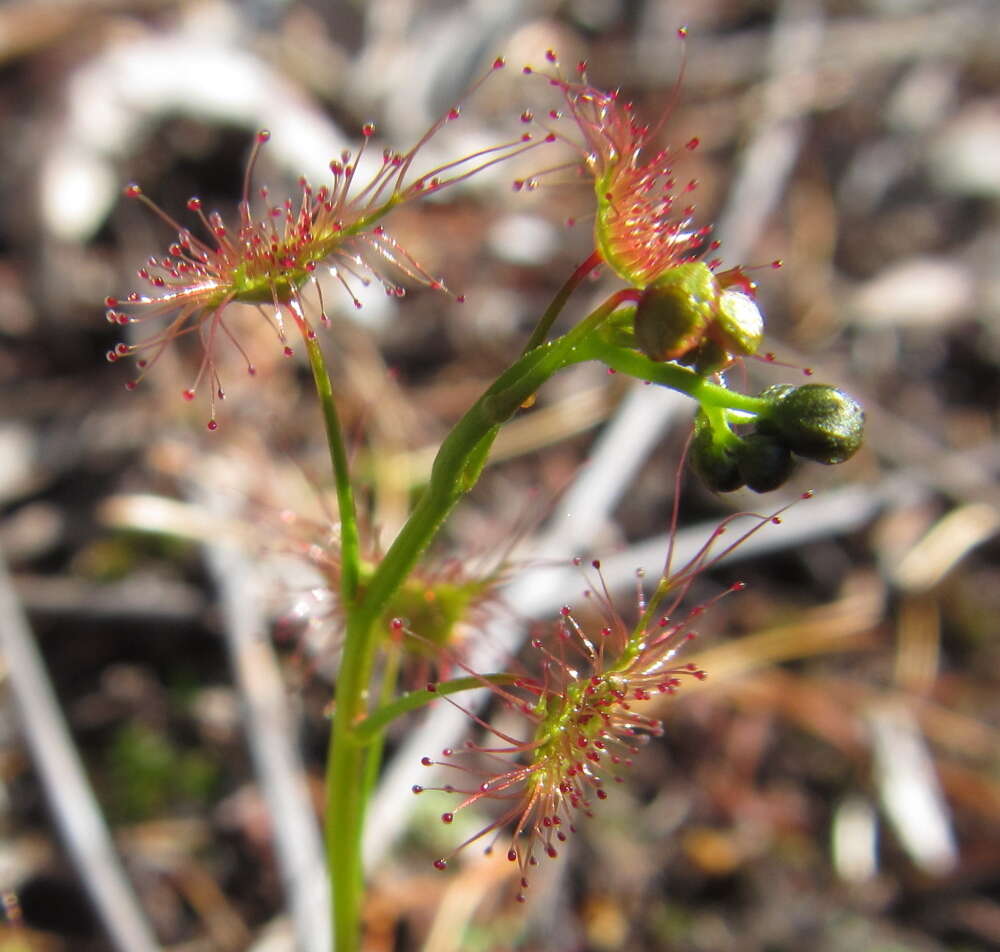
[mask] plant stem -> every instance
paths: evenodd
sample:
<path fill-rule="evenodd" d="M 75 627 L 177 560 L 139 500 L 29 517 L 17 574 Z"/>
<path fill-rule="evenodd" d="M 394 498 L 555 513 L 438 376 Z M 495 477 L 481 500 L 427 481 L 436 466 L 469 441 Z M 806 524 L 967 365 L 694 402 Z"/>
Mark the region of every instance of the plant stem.
<path fill-rule="evenodd" d="M 577 350 L 577 360 L 598 360 L 615 370 L 625 373 L 635 378 L 659 384 L 689 395 L 704 407 L 715 407 L 745 411 L 752 414 L 760 413 L 768 407 L 768 402 L 762 399 L 735 392 L 712 382 L 694 371 L 670 362 L 653 361 L 638 351 L 602 340 L 599 335 L 591 335 Z"/>
<path fill-rule="evenodd" d="M 376 624 L 398 588 L 460 497 L 474 485 L 499 427 L 556 371 L 575 361 L 574 350 L 623 302 L 636 300 L 636 291 L 619 291 L 564 336 L 529 351 L 496 380 L 450 432 L 438 452 L 426 490 L 397 537 L 355 600 L 345 602 L 346 632 L 336 691 L 336 705 L 326 773 L 326 846 L 332 881 L 336 952 L 352 952 L 359 948 L 363 889 L 361 841 L 366 805 L 365 779 L 374 775 L 377 765 L 371 763 L 369 750 L 360 741 L 356 728 L 365 715 L 366 697 L 377 649 Z M 364 738 L 370 743 L 377 737 L 374 729 Z"/>
<path fill-rule="evenodd" d="M 408 692 L 380 707 L 359 723 L 355 729 L 355 735 L 360 744 L 378 736 L 392 721 L 405 714 L 414 711 L 438 698 L 460 692 L 482 688 L 490 684 L 497 685 L 512 684 L 516 682 L 519 676 L 508 673 L 469 676 L 435 684 L 433 690 L 423 689 Z"/>
<path fill-rule="evenodd" d="M 402 644 L 394 640 L 388 643 L 380 674 L 382 684 L 378 699 L 379 709 L 392 703 L 403 658 Z M 385 736 L 384 727 L 369 731 L 370 742 L 365 753 L 365 773 L 363 787 L 363 802 L 367 804 L 370 799 L 377 781 L 384 751 Z M 355 736 L 358 741 L 362 741 L 356 730 Z"/>
<path fill-rule="evenodd" d="M 595 250 L 573 273 L 557 293 L 536 326 L 522 352 L 525 354 L 544 343 L 553 324 L 573 292 L 602 260 L 599 252 Z"/>
<path fill-rule="evenodd" d="M 462 494 L 470 489 L 485 456 L 484 450 L 499 427 L 516 412 L 524 401 L 558 370 L 581 359 L 576 352 L 600 324 L 624 302 L 636 300 L 637 292 L 629 289 L 616 293 L 564 335 L 526 353 L 495 381 L 452 429 L 440 447 L 433 465 L 428 485 L 408 520 L 376 569 L 360 601 L 358 613 L 371 622 L 377 618 Z"/>
<path fill-rule="evenodd" d="M 358 588 L 356 574 L 352 598 L 345 597 L 346 633 L 336 692 L 336 707 L 327 769 L 326 840 L 332 879 L 337 952 L 354 952 L 359 948 L 363 889 L 361 842 L 368 788 L 378 771 L 382 731 L 391 720 L 441 695 L 480 686 L 500 676 L 465 678 L 438 687 L 438 691 L 415 692 L 383 705 L 366 718 L 366 697 L 380 640 L 375 629 L 388 604 L 459 499 L 476 484 L 499 428 L 557 371 L 573 363 L 597 359 L 615 369 L 683 391 L 704 404 L 756 413 L 766 405 L 762 400 L 733 393 L 678 365 L 653 362 L 633 350 L 610 344 L 594 332 L 623 304 L 637 301 L 640 291 L 620 290 L 561 337 L 530 348 L 488 388 L 450 432 L 438 450 L 425 492 L 365 586 Z M 590 258 L 580 266 L 554 300 L 529 341 L 543 340 L 569 294 L 595 265 Z M 334 445 L 341 445 L 327 415 L 335 471 L 341 471 Z M 355 546 L 357 528 L 352 519 Z"/>
<path fill-rule="evenodd" d="M 355 826 L 350 820 L 359 811 L 352 799 L 362 790 L 365 767 L 364 753 L 350 740 L 350 726 L 362 699 L 360 680 L 346 683 L 341 677 L 337 687 L 337 709 L 331 733 L 326 780 L 328 798 L 325 831 L 327 862 L 331 878 L 335 950 L 347 952 L 355 948 L 360 934 L 360 914 L 362 890 L 360 863 L 360 819 Z M 334 477 L 340 519 L 341 565 L 341 597 L 343 609 L 349 621 L 353 614 L 358 594 L 360 569 L 360 542 L 348 458 L 329 376 L 318 340 L 298 308 L 292 306 L 292 311 L 305 343 L 316 389 L 322 410 Z M 342 703 L 342 698 L 351 698 L 351 703 Z"/>
<path fill-rule="evenodd" d="M 308 325 L 300 324 L 308 355 L 314 382 L 322 410 L 334 477 L 340 522 L 341 576 L 341 596 L 346 607 L 352 604 L 357 596 L 360 562 L 359 534 L 347 453 L 332 391 L 332 386 L 320 346 L 315 334 Z"/>

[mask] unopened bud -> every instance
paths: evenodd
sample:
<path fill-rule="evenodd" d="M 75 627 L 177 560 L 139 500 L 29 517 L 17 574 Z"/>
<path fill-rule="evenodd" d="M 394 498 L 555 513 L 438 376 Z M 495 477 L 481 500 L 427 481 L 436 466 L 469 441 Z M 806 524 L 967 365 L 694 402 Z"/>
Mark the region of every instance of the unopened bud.
<path fill-rule="evenodd" d="M 689 262 L 671 268 L 645 289 L 636 307 L 634 328 L 636 341 L 641 351 L 653 360 L 662 361 L 680 358 L 697 346 L 702 340 L 710 323 L 715 315 L 715 308 L 719 295 L 718 283 L 707 266 L 699 262 Z"/>
<path fill-rule="evenodd" d="M 739 452 L 738 465 L 739 472 L 747 487 L 756 492 L 761 493 L 773 491 L 783 485 L 791 475 L 794 469 L 794 463 L 791 452 L 778 438 L 759 433 L 754 433 L 744 438 Z"/>
<path fill-rule="evenodd" d="M 761 313 L 754 300 L 747 294 L 733 290 L 724 290 L 719 299 L 716 327 L 722 345 L 729 353 L 747 356 L 756 353 L 763 338 L 764 322 Z"/>
<path fill-rule="evenodd" d="M 851 457 L 862 444 L 864 425 L 864 412 L 859 403 L 835 387 L 822 384 L 808 384 L 783 392 L 771 387 L 760 396 L 771 399 L 771 407 L 758 417 L 758 428 L 760 432 L 777 436 L 788 449 L 800 456 L 826 464 L 840 463 Z"/>
<path fill-rule="evenodd" d="M 720 439 L 713 429 L 706 415 L 699 409 L 695 419 L 694 434 L 689 450 L 689 458 L 693 469 L 708 488 L 716 492 L 730 492 L 740 488 L 744 483 L 744 479 L 740 472 L 738 458 L 740 443 L 735 437 L 731 441 Z"/>
<path fill-rule="evenodd" d="M 794 385 L 788 384 L 775 384 L 768 387 L 759 394 L 759 398 L 776 405 L 782 398 L 796 389 Z"/>

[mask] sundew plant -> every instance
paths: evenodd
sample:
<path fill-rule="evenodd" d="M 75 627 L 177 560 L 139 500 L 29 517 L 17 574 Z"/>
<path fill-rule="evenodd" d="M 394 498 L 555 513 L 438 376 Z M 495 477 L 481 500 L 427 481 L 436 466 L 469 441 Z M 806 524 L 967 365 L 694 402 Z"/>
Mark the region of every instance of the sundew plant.
<path fill-rule="evenodd" d="M 300 182 L 297 194 L 276 200 L 254 183 L 254 162 L 269 133 L 257 134 L 235 215 L 205 210 L 195 197 L 179 221 L 145 197 L 139 185 L 127 185 L 125 195 L 148 205 L 176 234 L 165 255 L 150 257 L 138 272 L 143 289 L 107 300 L 107 320 L 119 326 L 143 325 L 138 335 L 110 349 L 108 360 L 138 365 L 125 386 L 134 389 L 174 340 L 191 335 L 201 343 L 201 357 L 182 399 L 206 401 L 209 430 L 219 427 L 224 389 L 216 361 L 217 347 L 235 346 L 254 374 L 253 356 L 240 343 L 245 320 L 265 321 L 286 355 L 304 348 L 324 420 L 339 518 L 335 544 L 317 558 L 335 582 L 342 651 L 335 683 L 325 793 L 326 850 L 332 886 L 333 932 L 338 952 L 361 949 L 364 888 L 360 843 L 387 727 L 431 702 L 462 704 L 462 692 L 488 686 L 498 705 L 521 715 L 523 731 L 492 725 L 469 710 L 484 739 L 424 760 L 442 768 L 448 783 L 424 787 L 415 763 L 413 792 L 441 798 L 445 825 L 470 804 L 495 804 L 494 820 L 454 850 L 478 841 L 517 866 L 520 900 L 530 899 L 531 868 L 549 856 L 592 814 L 660 723 L 643 712 L 640 702 L 707 675 L 679 653 L 704 605 L 688 608 L 683 601 L 697 575 L 735 544 L 711 538 L 694 561 L 647 580 L 634 617 L 624 617 L 604 586 L 598 562 L 582 568 L 591 610 L 585 617 L 566 607 L 544 633 L 537 632 L 517 672 L 471 670 L 450 644 L 452 629 L 474 612 L 493 581 L 422 569 L 421 558 L 463 496 L 477 484 L 498 433 L 555 374 L 585 361 L 691 397 L 693 424 L 686 462 L 715 491 L 771 491 L 785 483 L 800 459 L 835 465 L 853 455 L 862 441 L 863 411 L 851 397 L 828 384 L 778 385 L 752 396 L 730 387 L 728 370 L 756 354 L 765 330 L 749 269 L 722 263 L 709 225 L 696 222 L 691 183 L 674 172 L 698 140 L 668 146 L 670 104 L 649 124 L 617 92 L 591 86 L 583 63 L 568 72 L 551 51 L 523 70 L 525 82 L 548 86 L 553 105 L 542 114 L 522 112 L 518 132 L 488 148 L 427 167 L 423 148 L 445 125 L 461 118 L 457 103 L 407 151 L 384 151 L 374 164 L 361 162 L 375 130 L 363 126 L 358 151 L 334 157 L 325 183 Z M 515 157 L 538 171 L 513 181 L 515 194 L 571 177 L 588 191 L 593 250 L 570 275 L 504 371 L 466 411 L 440 445 L 426 486 L 396 538 L 374 559 L 364 543 L 355 498 L 370 489 L 353 469 L 323 348 L 337 342 L 317 331 L 329 322 L 318 276 L 332 274 L 353 307 L 359 283 L 380 282 L 393 297 L 415 284 L 460 298 L 391 236 L 392 213 Z M 574 292 L 602 266 L 619 285 L 589 314 L 575 306 Z M 416 690 L 401 677 L 400 649 L 421 659 L 438 680 Z M 444 870 L 450 855 L 427 858 Z M 497 58 L 486 76 L 505 67 Z M 761 515 L 750 532 L 772 520 Z"/>

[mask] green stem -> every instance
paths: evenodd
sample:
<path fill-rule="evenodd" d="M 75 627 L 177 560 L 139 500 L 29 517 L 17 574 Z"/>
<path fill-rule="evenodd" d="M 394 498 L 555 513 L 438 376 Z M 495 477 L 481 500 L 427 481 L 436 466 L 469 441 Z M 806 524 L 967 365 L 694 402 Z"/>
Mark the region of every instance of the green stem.
<path fill-rule="evenodd" d="M 365 817 L 367 787 L 377 771 L 380 734 L 392 719 L 440 695 L 483 685 L 484 678 L 459 679 L 433 692 L 415 692 L 388 704 L 366 717 L 366 691 L 370 682 L 378 643 L 376 628 L 391 599 L 456 503 L 476 483 L 498 430 L 557 370 L 584 360 L 601 360 L 615 369 L 683 391 L 704 404 L 757 413 L 764 408 L 764 401 L 735 394 L 677 365 L 654 363 L 632 350 L 609 344 L 594 332 L 624 303 L 637 301 L 640 291 L 628 289 L 618 292 L 561 337 L 529 349 L 490 386 L 448 434 L 437 453 L 427 486 L 408 520 L 372 574 L 355 599 L 345 599 L 346 633 L 337 686 L 336 708 L 327 769 L 326 836 L 332 880 L 337 952 L 354 952 L 359 946 L 362 891 L 361 838 Z M 559 293 L 530 340 L 544 337 L 565 301 Z M 588 259 L 566 285 L 571 291 L 591 267 Z"/>
<path fill-rule="evenodd" d="M 341 596 L 345 606 L 352 604 L 357 595 L 360 566 L 360 548 L 358 527 L 347 453 L 333 395 L 331 383 L 319 343 L 314 332 L 307 326 L 301 325 L 315 385 L 323 414 L 334 477 L 340 522 L 341 580 Z"/>
<path fill-rule="evenodd" d="M 392 640 L 387 647 L 380 676 L 382 684 L 378 700 L 379 710 L 392 703 L 398 680 L 403 655 L 402 646 L 398 640 Z M 368 747 L 365 756 L 364 801 L 368 802 L 376 784 L 383 756 L 385 737 L 383 729 L 368 733 Z"/>
<path fill-rule="evenodd" d="M 574 272 L 558 292 L 538 322 L 522 353 L 525 354 L 544 343 L 553 324 L 567 302 L 572 293 L 602 260 L 599 252 L 595 250 Z"/>
<path fill-rule="evenodd" d="M 365 713 L 365 692 L 369 682 L 379 641 L 374 629 L 392 597 L 462 494 L 473 486 L 500 425 L 554 373 L 575 360 L 574 350 L 624 301 L 635 301 L 635 291 L 620 291 L 562 337 L 527 352 L 489 388 L 452 430 L 439 449 L 425 493 L 355 602 L 346 603 L 347 620 L 343 654 L 338 675 L 336 707 L 326 773 L 326 846 L 332 881 L 336 952 L 353 952 L 359 947 L 363 885 L 361 841 L 366 806 L 365 779 L 372 767 L 356 730 Z M 378 731 L 373 729 L 365 739 L 372 741 Z"/>
<path fill-rule="evenodd" d="M 376 569 L 359 605 L 359 616 L 367 626 L 378 617 L 462 494 L 470 489 L 485 456 L 485 450 L 500 426 L 516 412 L 524 401 L 558 370 L 581 359 L 593 359 L 578 355 L 577 350 L 592 334 L 624 301 L 635 301 L 638 292 L 628 289 L 615 294 L 563 336 L 534 349 L 525 354 L 495 381 L 454 427 L 443 442 L 434 461 L 428 485 L 408 520 Z"/>
<path fill-rule="evenodd" d="M 331 878 L 335 947 L 340 952 L 354 950 L 359 937 L 362 888 L 360 857 L 362 831 L 357 797 L 364 787 L 365 754 L 350 741 L 350 728 L 361 704 L 363 679 L 338 679 L 336 712 L 330 739 L 326 781 L 328 799 L 325 832 L 327 862 Z M 298 312 L 292 311 L 305 342 L 316 389 L 322 410 L 333 470 L 340 518 L 341 552 L 341 597 L 343 609 L 349 622 L 354 613 L 358 595 L 360 568 L 360 542 L 347 453 L 333 396 L 331 382 L 316 335 Z"/>
<path fill-rule="evenodd" d="M 593 335 L 578 347 L 577 358 L 581 360 L 599 360 L 615 370 L 639 379 L 653 382 L 687 394 L 707 408 L 715 407 L 745 411 L 754 414 L 762 413 L 769 405 L 765 400 L 732 391 L 707 379 L 694 371 L 674 363 L 653 361 L 638 351 L 602 340 L 599 335 Z"/>
<path fill-rule="evenodd" d="M 365 751 L 356 743 L 352 727 L 363 711 L 365 679 L 363 648 L 371 641 L 366 630 L 360 628 L 357 621 L 357 606 L 349 608 L 343 658 L 336 686 L 336 703 L 327 762 L 325 824 L 326 851 L 331 880 L 334 921 L 334 949 L 338 952 L 354 952 L 359 946 L 361 931 L 361 906 L 363 895 L 363 874 L 361 862 L 361 839 L 363 827 L 366 762 Z"/>
<path fill-rule="evenodd" d="M 518 676 L 506 673 L 470 676 L 436 684 L 433 690 L 423 689 L 409 692 L 375 710 L 355 727 L 355 736 L 360 743 L 365 743 L 375 740 L 390 723 L 402 715 L 412 712 L 440 697 L 484 687 L 490 684 L 497 685 L 513 684 L 518 680 Z"/>

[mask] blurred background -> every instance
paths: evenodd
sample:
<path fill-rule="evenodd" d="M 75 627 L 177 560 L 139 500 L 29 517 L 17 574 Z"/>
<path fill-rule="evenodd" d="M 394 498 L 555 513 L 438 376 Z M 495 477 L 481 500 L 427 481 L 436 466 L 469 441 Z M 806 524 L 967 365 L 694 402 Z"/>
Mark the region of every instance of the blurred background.
<path fill-rule="evenodd" d="M 209 434 L 207 402 L 180 399 L 197 372 L 198 348 L 174 348 L 131 394 L 127 369 L 104 361 L 119 335 L 105 320 L 103 298 L 133 289 L 136 269 L 175 236 L 120 189 L 131 180 L 182 222 L 192 194 L 232 220 L 255 130 L 272 131 L 255 174 L 280 199 L 304 172 L 313 183 L 373 119 L 378 147 L 408 148 L 502 54 L 511 64 L 463 103 L 462 116 L 423 152 L 424 168 L 518 132 L 520 110 L 555 104 L 546 85 L 520 74 L 553 47 L 567 65 L 586 59 L 593 84 L 618 89 L 652 122 L 666 111 L 665 143 L 702 142 L 679 160 L 677 177 L 698 179 L 698 221 L 716 223 L 726 265 L 785 265 L 756 272 L 772 350 L 788 367 L 749 363 L 745 388 L 800 381 L 803 365 L 862 399 L 868 411 L 868 444 L 848 465 L 804 467 L 786 494 L 715 496 L 683 479 L 677 557 L 693 553 L 721 518 L 744 507 L 771 513 L 806 488 L 818 491 L 699 580 L 693 600 L 709 599 L 738 577 L 749 589 L 713 607 L 690 654 L 710 677 L 656 710 L 667 726 L 557 861 L 539 866 L 527 906 L 514 906 L 511 865 L 471 847 L 440 874 L 431 864 L 463 838 L 437 820 L 450 798 L 410 795 L 422 756 L 460 742 L 470 722 L 438 709 L 394 732 L 371 821 L 368 950 L 794 950 L 983 950 L 1000 948 L 1000 601 L 997 401 L 1000 388 L 1000 16 L 989 0 L 758 0 L 400 0 L 230 3 L 153 0 L 40 0 L 0 5 L 0 547 L 10 578 L 0 586 L 0 884 L 0 950 L 326 950 L 318 817 L 336 645 L 334 608 L 316 564 L 332 533 L 320 420 L 303 361 L 288 358 L 256 311 L 233 319 L 259 370 L 252 380 L 234 347 L 218 352 L 227 397 Z M 414 287 L 401 302 L 359 287 L 360 311 L 334 287 L 325 296 L 333 327 L 323 334 L 355 451 L 374 548 L 392 539 L 447 427 L 512 358 L 557 288 L 591 249 L 586 192 L 558 185 L 515 194 L 512 180 L 539 170 L 528 156 L 394 215 L 391 232 L 467 303 Z M 455 560 L 503 575 L 507 607 L 483 606 L 465 646 L 486 667 L 516 653 L 533 620 L 550 618 L 584 580 L 551 565 L 598 555 L 625 616 L 635 608 L 635 569 L 659 572 L 691 404 L 585 366 L 558 378 L 508 427 L 482 483 L 456 515 L 429 571 L 451 572 Z M 563 320 L 579 317 L 618 286 L 601 274 L 572 299 Z M 490 822 L 485 806 L 467 831 Z"/>

